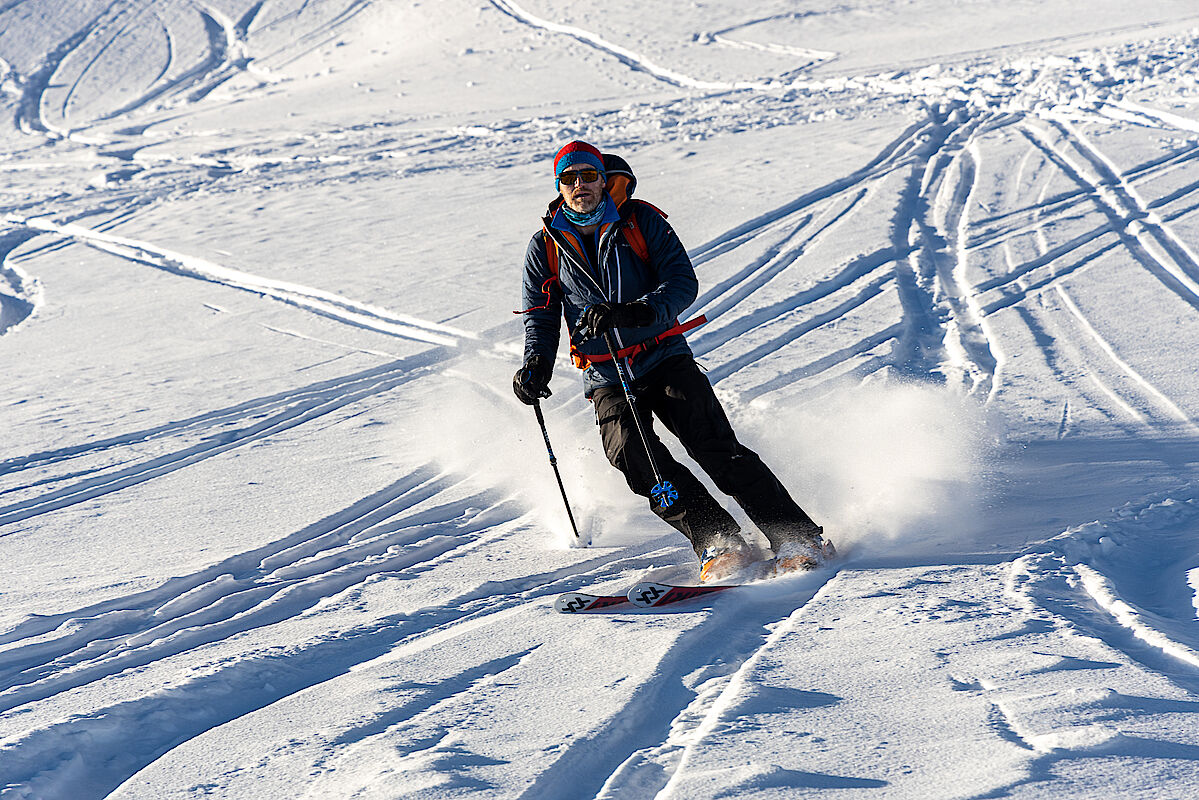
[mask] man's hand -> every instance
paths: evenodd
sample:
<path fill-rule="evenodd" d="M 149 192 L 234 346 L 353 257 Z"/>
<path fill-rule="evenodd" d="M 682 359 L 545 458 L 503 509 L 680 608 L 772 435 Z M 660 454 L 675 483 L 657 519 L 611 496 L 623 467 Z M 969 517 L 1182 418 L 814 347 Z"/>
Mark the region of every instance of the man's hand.
<path fill-rule="evenodd" d="M 549 397 L 551 393 L 548 386 L 552 373 L 552 365 L 544 360 L 539 356 L 535 355 L 530 357 L 515 375 L 513 381 L 513 390 L 518 399 L 527 405 L 533 405 L 537 400 Z"/>
<path fill-rule="evenodd" d="M 611 328 L 642 327 L 651 325 L 655 322 L 656 316 L 652 306 L 642 301 L 627 303 L 613 303 L 603 302 L 590 305 L 585 308 L 580 318 L 579 331 L 585 331 L 588 337 L 596 336 Z"/>

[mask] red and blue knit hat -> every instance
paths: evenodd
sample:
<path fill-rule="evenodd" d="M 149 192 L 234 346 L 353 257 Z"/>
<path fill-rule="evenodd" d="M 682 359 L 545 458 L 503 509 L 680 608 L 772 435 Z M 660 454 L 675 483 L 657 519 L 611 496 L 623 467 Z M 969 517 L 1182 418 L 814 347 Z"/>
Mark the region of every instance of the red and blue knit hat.
<path fill-rule="evenodd" d="M 603 156 L 597 148 L 583 141 L 572 141 L 560 149 L 554 159 L 554 171 L 556 180 L 565 168 L 577 164 L 586 164 L 594 167 L 602 173 L 605 171 Z"/>

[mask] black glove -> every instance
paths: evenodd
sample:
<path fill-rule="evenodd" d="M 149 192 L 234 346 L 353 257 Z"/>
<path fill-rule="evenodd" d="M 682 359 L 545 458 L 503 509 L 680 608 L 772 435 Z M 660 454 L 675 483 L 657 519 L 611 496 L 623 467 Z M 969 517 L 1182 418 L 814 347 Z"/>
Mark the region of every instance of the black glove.
<path fill-rule="evenodd" d="M 579 330 L 587 333 L 587 338 L 598 335 L 611 328 L 644 327 L 651 325 L 656 321 L 656 314 L 650 305 L 641 300 L 629 303 L 613 303 L 603 302 L 590 305 L 585 308 L 580 318 Z"/>
<path fill-rule="evenodd" d="M 537 400 L 548 397 L 552 394 L 547 385 L 552 375 L 552 363 L 543 360 L 541 356 L 534 355 L 530 357 L 515 375 L 513 381 L 513 390 L 519 400 L 527 405 L 533 405 Z"/>

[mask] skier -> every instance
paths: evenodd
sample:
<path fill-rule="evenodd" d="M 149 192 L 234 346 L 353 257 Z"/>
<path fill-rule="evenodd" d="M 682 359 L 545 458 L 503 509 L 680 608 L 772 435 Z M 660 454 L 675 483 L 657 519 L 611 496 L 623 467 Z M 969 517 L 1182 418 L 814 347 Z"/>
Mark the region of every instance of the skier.
<path fill-rule="evenodd" d="M 731 496 L 766 536 L 775 555 L 776 571 L 812 568 L 823 562 L 827 551 L 822 529 L 801 509 L 758 455 L 739 442 L 708 380 L 697 365 L 676 317 L 697 297 L 698 281 L 687 253 L 663 214 L 647 203 L 630 198 L 637 181 L 622 158 L 604 154 L 588 143 L 574 140 L 558 150 L 553 165 L 558 193 L 526 251 L 522 285 L 525 330 L 524 363 L 514 376 L 513 389 L 519 400 L 530 405 L 550 395 L 550 381 L 563 317 L 571 336 L 571 353 L 576 366 L 584 369 L 584 390 L 593 407 L 607 458 L 621 471 L 632 491 L 649 499 L 653 511 L 689 539 L 699 559 L 701 582 L 727 578 L 752 562 L 754 557 L 734 519 L 687 468 L 677 462 L 653 432 L 651 412 L 680 442 L 721 491 Z M 629 379 L 646 436 L 643 442 L 604 336 L 609 331 Z M 677 491 L 678 499 L 669 504 L 651 495 L 656 483 L 654 465 Z"/>

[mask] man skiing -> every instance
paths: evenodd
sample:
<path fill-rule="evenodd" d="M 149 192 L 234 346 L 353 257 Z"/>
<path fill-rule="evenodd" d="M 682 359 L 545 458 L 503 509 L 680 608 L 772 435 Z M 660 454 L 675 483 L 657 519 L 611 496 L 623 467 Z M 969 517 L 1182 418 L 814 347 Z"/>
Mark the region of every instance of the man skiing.
<path fill-rule="evenodd" d="M 624 161 L 579 140 L 563 146 L 553 161 L 558 193 L 526 251 L 522 285 L 525 330 L 524 363 L 512 381 L 515 395 L 529 406 L 550 395 L 549 385 L 563 317 L 570 333 L 572 358 L 583 371 L 585 394 L 592 402 L 607 458 L 623 474 L 631 490 L 649 499 L 654 512 L 688 538 L 700 560 L 702 581 L 726 579 L 752 562 L 754 557 L 734 519 L 687 468 L 677 462 L 653 432 L 651 414 L 675 436 L 721 491 L 731 496 L 767 538 L 775 554 L 776 572 L 813 568 L 822 563 L 828 550 L 820 528 L 796 503 L 759 456 L 739 442 L 709 382 L 696 363 L 677 318 L 697 297 L 698 281 L 686 251 L 662 213 L 647 203 L 629 199 L 637 181 Z M 636 403 L 630 407 L 609 344 L 624 367 Z M 654 493 L 660 476 L 677 491 L 677 500 Z M 633 414 L 639 413 L 644 440 Z"/>

